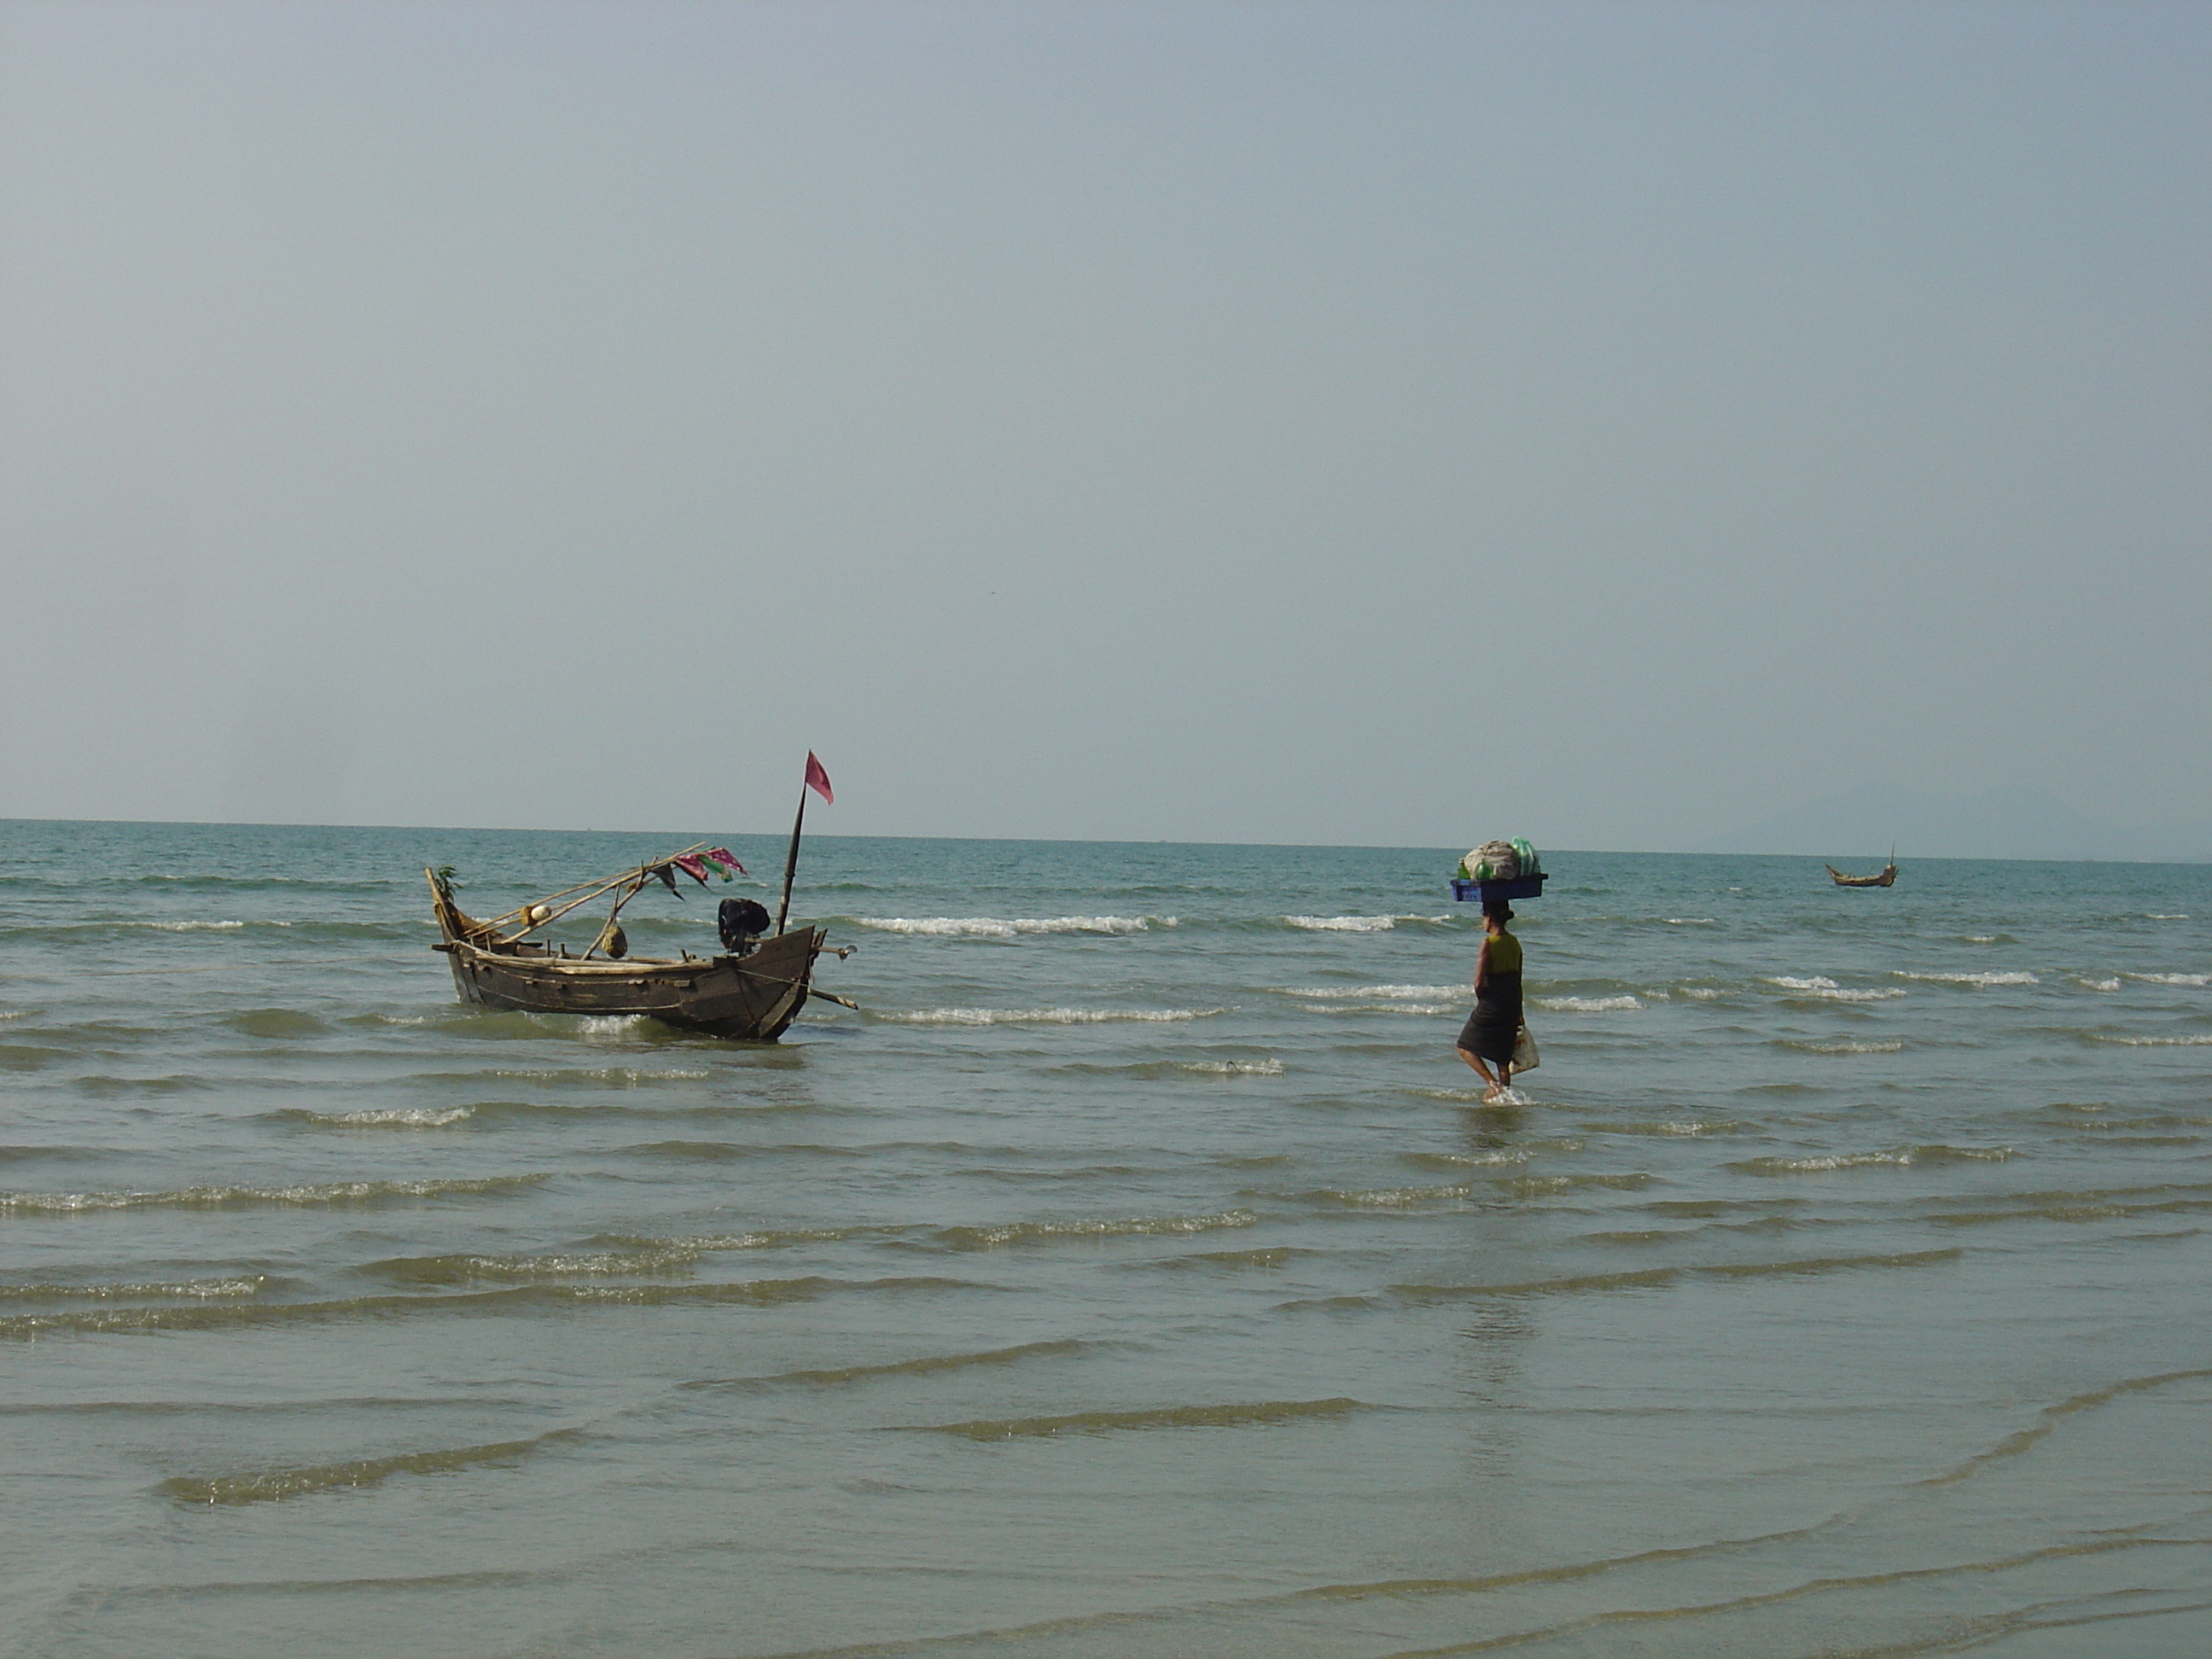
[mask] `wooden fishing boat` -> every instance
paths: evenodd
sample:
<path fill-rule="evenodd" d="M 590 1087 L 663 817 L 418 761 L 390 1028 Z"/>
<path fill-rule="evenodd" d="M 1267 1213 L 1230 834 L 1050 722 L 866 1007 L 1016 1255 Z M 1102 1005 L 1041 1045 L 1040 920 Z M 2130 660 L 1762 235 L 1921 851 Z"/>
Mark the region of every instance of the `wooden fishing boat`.
<path fill-rule="evenodd" d="M 676 892 L 675 876 L 708 848 L 704 843 L 483 921 L 468 915 L 454 902 L 451 872 L 425 870 L 442 939 L 432 948 L 447 955 L 459 996 L 465 1002 L 494 1008 L 599 1016 L 644 1016 L 715 1037 L 774 1041 L 785 1031 L 812 994 L 844 1003 L 810 985 L 815 959 L 828 948 L 824 931 L 807 926 L 786 933 L 780 915 L 775 933 L 759 938 L 740 935 L 725 954 L 702 958 L 684 951 L 678 959 L 629 957 L 618 920 L 623 906 L 650 884 L 665 884 Z M 562 945 L 528 937 L 585 903 L 612 893 L 612 907 L 595 943 L 579 957 Z"/>
<path fill-rule="evenodd" d="M 1893 885 L 1898 872 L 1893 855 L 1891 860 L 1878 874 L 1860 876 L 1847 874 L 1831 866 L 1825 866 L 1834 884 L 1840 887 L 1862 888 L 1887 888 Z"/>

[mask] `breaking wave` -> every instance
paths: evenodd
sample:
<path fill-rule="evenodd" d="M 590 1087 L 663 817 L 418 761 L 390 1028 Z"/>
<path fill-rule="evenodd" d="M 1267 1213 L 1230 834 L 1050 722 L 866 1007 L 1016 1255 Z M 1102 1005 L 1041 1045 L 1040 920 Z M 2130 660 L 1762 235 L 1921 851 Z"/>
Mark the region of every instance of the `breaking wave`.
<path fill-rule="evenodd" d="M 2202 988 L 2212 985 L 2212 974 L 2160 973 L 2128 973 L 2125 977 L 2142 982 Z"/>
<path fill-rule="evenodd" d="M 1799 1158 L 1761 1157 L 1730 1164 L 1726 1167 L 1739 1173 L 1759 1176 L 1784 1176 L 1871 1167 L 1909 1167 L 1923 1164 L 2007 1161 L 2014 1156 L 2014 1149 L 2006 1146 L 1966 1147 L 1935 1144 L 1862 1152 L 1807 1156 Z"/>
<path fill-rule="evenodd" d="M 535 1189 L 548 1178 L 544 1173 L 471 1179 L 435 1179 L 341 1182 L 264 1187 L 208 1185 L 175 1190 L 30 1194 L 0 1194 L 0 1215 L 49 1215 L 154 1208 L 199 1210 L 266 1207 L 363 1207 L 422 1200 L 507 1196 Z"/>
<path fill-rule="evenodd" d="M 876 1018 L 890 1023 L 920 1025 L 984 1026 L 1004 1024 L 1069 1025 L 1127 1022 L 1185 1022 L 1225 1013 L 1224 1008 L 1100 1010 L 1060 1007 L 1023 1010 L 956 1007 L 878 1014 Z"/>
<path fill-rule="evenodd" d="M 506 1255 L 458 1255 L 392 1259 L 372 1264 L 365 1270 L 398 1284 L 446 1287 L 482 1283 L 521 1284 L 597 1278 L 642 1277 L 687 1273 L 705 1252 L 700 1249 L 670 1244 L 658 1249 Z"/>
<path fill-rule="evenodd" d="M 950 1226 L 939 1230 L 934 1237 L 942 1243 L 955 1249 L 989 1249 L 1013 1243 L 1078 1238 L 1182 1235 L 1253 1226 L 1259 1217 L 1247 1208 L 1198 1216 L 1092 1219 L 1013 1223 L 980 1226 Z"/>
<path fill-rule="evenodd" d="M 1799 976 L 1768 976 L 1766 981 L 1800 996 L 1847 1002 L 1865 1002 L 1896 999 L 1907 994 L 1896 988 L 1845 988 L 1823 975 Z"/>
<path fill-rule="evenodd" d="M 1285 915 L 1280 919 L 1291 927 L 1307 931 L 1364 933 L 1392 931 L 1401 922 L 1449 921 L 1449 918 L 1414 914 L 1376 916 L 1345 915 L 1328 917 L 1312 915 Z"/>
<path fill-rule="evenodd" d="M 1426 1202 L 1466 1200 L 1473 1190 L 1468 1184 L 1456 1184 L 1374 1189 L 1322 1189 L 1305 1195 L 1311 1200 L 1325 1204 L 1358 1208 L 1398 1208 Z"/>
<path fill-rule="evenodd" d="M 474 1104 L 441 1108 L 398 1108 L 323 1114 L 303 1109 L 285 1109 L 273 1115 L 277 1118 L 324 1127 L 342 1128 L 385 1128 L 404 1129 L 446 1127 L 470 1120 L 477 1109 Z"/>
<path fill-rule="evenodd" d="M 1304 1005 L 1304 1011 L 1315 1013 L 1337 1015 L 1357 1014 L 1393 1014 L 1431 1017 L 1461 1012 L 1467 1006 L 1466 1000 L 1449 1003 L 1376 1002 L 1342 1003 L 1310 1003 Z"/>
<path fill-rule="evenodd" d="M 258 1296 L 268 1281 L 262 1274 L 216 1279 L 108 1284 L 35 1284 L 0 1285 L 0 1301 L 140 1301 L 156 1298 L 179 1299 L 240 1298 Z"/>
<path fill-rule="evenodd" d="M 1590 998 L 1571 996 L 1533 999 L 1538 1006 L 1552 1012 L 1583 1013 L 1640 1010 L 1646 1006 L 1634 995 L 1623 994 L 1609 997 Z"/>
<path fill-rule="evenodd" d="M 1052 918 L 934 917 L 931 918 L 854 917 L 856 925 L 881 931 L 924 936 L 965 939 L 1012 939 L 1022 936 L 1071 933 L 1127 935 L 1180 926 L 1180 919 L 1173 916 L 1074 915 Z"/>
<path fill-rule="evenodd" d="M 2034 975 L 2021 971 L 1989 971 L 1976 973 L 1952 972 L 1921 973 L 1905 970 L 1892 970 L 1893 977 L 1919 981 L 1947 983 L 1978 988 L 2005 986 L 2033 985 L 2040 982 Z"/>

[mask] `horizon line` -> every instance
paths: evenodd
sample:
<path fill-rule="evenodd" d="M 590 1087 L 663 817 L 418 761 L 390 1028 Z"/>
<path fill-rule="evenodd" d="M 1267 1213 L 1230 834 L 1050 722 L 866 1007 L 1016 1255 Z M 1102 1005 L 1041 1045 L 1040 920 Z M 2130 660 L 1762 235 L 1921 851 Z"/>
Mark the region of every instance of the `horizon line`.
<path fill-rule="evenodd" d="M 560 828 L 256 820 L 0 817 L 0 824 L 99 825 L 191 828 L 368 830 L 511 835 L 611 835 L 663 836 L 682 835 L 684 831 L 636 829 Z M 1401 842 L 1324 842 L 1189 839 L 1165 837 L 1002 836 L 897 834 L 860 835 L 817 831 L 814 839 L 867 841 L 899 840 L 1129 847 L 1174 846 L 1273 848 L 1302 850 L 1449 851 L 1445 843 Z M 1570 855 L 1699 858 L 1788 858 L 1825 861 L 1825 855 L 1798 852 L 1554 847 L 1550 853 Z M 1988 862 L 2199 866 L 2212 863 L 2212 857 L 2081 859 L 1952 854 L 1917 856 L 1909 861 L 1924 863 Z M 719 834 L 781 839 L 787 832 L 779 830 L 722 830 Z"/>

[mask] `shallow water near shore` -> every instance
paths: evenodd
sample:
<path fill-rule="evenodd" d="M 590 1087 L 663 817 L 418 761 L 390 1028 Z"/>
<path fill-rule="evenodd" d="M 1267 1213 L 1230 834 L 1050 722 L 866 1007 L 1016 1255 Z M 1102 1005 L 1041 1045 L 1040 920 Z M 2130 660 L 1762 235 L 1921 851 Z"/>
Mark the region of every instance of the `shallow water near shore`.
<path fill-rule="evenodd" d="M 1448 900 L 1452 851 L 812 839 L 793 908 L 859 951 L 817 975 L 863 1012 L 814 1001 L 781 1045 L 720 1044 L 642 1023 L 487 1012 L 456 1004 L 419 872 L 451 862 L 482 914 L 696 838 L 693 836 L 0 823 L 0 1653 L 259 1655 L 1413 1655 L 2174 1654 L 2212 1649 L 2212 867 L 1907 860 L 1894 890 L 1836 890 L 1811 859 L 1554 854 L 1547 896 L 1518 906 L 1540 1065 L 1499 1108 L 1452 1054 L 1476 942 L 1472 908 Z M 623 918 L 637 953 L 711 952 L 713 900 L 760 884 L 641 898 Z M 768 877 L 781 846 L 706 830 Z"/>

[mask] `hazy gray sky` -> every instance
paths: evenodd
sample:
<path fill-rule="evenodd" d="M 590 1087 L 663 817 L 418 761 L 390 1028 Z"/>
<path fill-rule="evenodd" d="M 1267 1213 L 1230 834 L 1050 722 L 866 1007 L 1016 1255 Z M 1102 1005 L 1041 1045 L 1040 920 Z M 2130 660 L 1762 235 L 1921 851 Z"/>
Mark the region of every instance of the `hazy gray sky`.
<path fill-rule="evenodd" d="M 2212 7 L 2124 4 L 1100 4 L 13 3 L 0 13 L 0 815 L 773 830 L 812 747 L 839 785 L 823 831 L 1445 844 L 1515 831 L 1553 846 L 1678 847 L 1856 784 L 1954 793 L 2036 786 L 2117 823 L 2212 817 L 2204 735 L 2212 702 Z"/>

